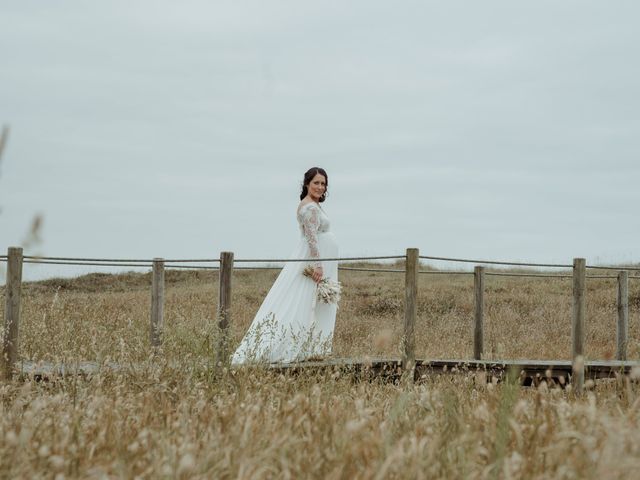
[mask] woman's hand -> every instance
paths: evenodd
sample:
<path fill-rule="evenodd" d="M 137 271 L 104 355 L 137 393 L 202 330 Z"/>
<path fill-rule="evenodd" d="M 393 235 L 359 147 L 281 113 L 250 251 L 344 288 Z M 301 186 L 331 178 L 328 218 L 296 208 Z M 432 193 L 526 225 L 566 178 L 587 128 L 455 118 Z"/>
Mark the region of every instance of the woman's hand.
<path fill-rule="evenodd" d="M 312 279 L 317 283 L 318 283 L 322 280 L 323 276 L 323 270 L 321 266 L 317 266 L 319 267 L 314 268 Z"/>

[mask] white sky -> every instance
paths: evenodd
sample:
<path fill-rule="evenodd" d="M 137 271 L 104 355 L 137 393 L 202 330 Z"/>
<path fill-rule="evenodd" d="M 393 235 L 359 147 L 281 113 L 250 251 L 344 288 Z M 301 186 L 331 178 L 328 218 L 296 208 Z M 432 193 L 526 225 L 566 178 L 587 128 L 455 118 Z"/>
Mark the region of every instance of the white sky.
<path fill-rule="evenodd" d="M 303 171 L 320 165 L 329 172 L 330 196 L 325 205 L 344 256 L 402 254 L 407 247 L 418 247 L 427 255 L 570 263 L 573 257 L 584 256 L 591 263 L 640 262 L 640 227 L 637 220 L 640 136 L 640 3 L 632 1 L 465 1 L 186 1 L 42 1 L 0 2 L 0 123 L 11 125 L 11 135 L 0 168 L 0 249 L 19 244 L 36 212 L 44 214 L 43 243 L 36 251 L 51 256 L 139 257 L 218 257 L 220 250 L 233 250 L 238 258 L 289 256 L 298 239 L 295 212 Z M 27 278 L 78 272 L 70 267 L 28 267 Z"/>

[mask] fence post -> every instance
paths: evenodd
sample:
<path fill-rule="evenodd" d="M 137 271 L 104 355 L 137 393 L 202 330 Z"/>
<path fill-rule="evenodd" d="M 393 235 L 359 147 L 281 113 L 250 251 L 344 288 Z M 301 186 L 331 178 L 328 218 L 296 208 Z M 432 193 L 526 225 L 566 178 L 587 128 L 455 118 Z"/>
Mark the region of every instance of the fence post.
<path fill-rule="evenodd" d="M 10 247 L 8 250 L 6 283 L 5 290 L 5 315 L 3 345 L 2 360 L 3 378 L 8 381 L 13 377 L 14 369 L 18 357 L 21 292 L 23 257 L 23 249 L 19 247 Z"/>
<path fill-rule="evenodd" d="M 234 252 L 221 252 L 220 257 L 219 282 L 218 326 L 219 336 L 217 355 L 217 363 L 224 364 L 228 362 L 228 330 L 230 322 L 231 293 L 232 291 L 232 277 L 234 257 Z"/>
<path fill-rule="evenodd" d="M 162 343 L 164 321 L 163 317 L 164 305 L 164 259 L 160 258 L 153 258 L 152 284 L 151 305 L 150 340 L 152 347 L 159 347 Z"/>
<path fill-rule="evenodd" d="M 573 267 L 573 311 L 572 334 L 572 363 L 574 379 L 574 386 L 577 391 L 582 391 L 585 373 L 584 362 L 585 327 L 586 307 L 586 260 L 583 258 L 574 258 Z"/>
<path fill-rule="evenodd" d="M 483 324 L 484 302 L 484 289 L 485 267 L 481 266 L 476 266 L 474 269 L 474 281 L 475 303 L 474 343 L 474 359 L 481 360 L 483 353 Z"/>
<path fill-rule="evenodd" d="M 419 249 L 415 248 L 407 248 L 406 253 L 405 280 L 405 313 L 404 324 L 403 347 L 402 367 L 404 371 L 411 371 L 415 365 L 415 337 L 414 333 L 417 314 L 416 304 L 419 261 Z"/>
<path fill-rule="evenodd" d="M 618 314 L 617 323 L 617 339 L 616 360 L 627 360 L 628 326 L 628 271 L 620 271 L 618 275 L 617 310 Z"/>

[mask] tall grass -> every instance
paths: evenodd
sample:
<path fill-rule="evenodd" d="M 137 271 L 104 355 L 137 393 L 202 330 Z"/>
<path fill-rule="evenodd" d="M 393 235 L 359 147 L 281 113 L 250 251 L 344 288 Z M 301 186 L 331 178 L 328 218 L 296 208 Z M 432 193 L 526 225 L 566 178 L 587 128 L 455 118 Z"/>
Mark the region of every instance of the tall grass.
<path fill-rule="evenodd" d="M 154 355 L 148 340 L 150 291 L 148 274 L 96 275 L 68 280 L 53 280 L 25 285 L 20 340 L 20 357 L 47 361 L 114 360 L 131 367 L 114 373 L 106 369 L 91 378 L 68 377 L 47 382 L 17 381 L 0 385 L 0 478 L 546 478 L 634 478 L 640 466 L 640 390 L 635 382 L 621 378 L 590 385 L 586 393 L 578 396 L 569 388 L 522 389 L 514 382 L 494 383 L 472 373 L 429 377 L 419 384 L 359 382 L 339 371 L 301 375 L 283 375 L 252 368 L 230 371 L 213 364 L 217 278 L 213 273 L 168 272 L 166 277 L 165 342 L 161 353 Z M 487 283 L 487 351 L 493 357 L 568 358 L 570 345 L 571 282 L 490 277 Z M 403 276 L 343 272 L 344 293 L 336 327 L 335 356 L 397 356 L 402 318 Z M 421 276 L 416 344 L 418 356 L 468 358 L 472 353 L 473 279 L 456 276 Z M 587 358 L 608 358 L 615 352 L 615 281 L 589 281 Z M 239 341 L 278 272 L 235 272 L 232 313 L 233 344 Z M 632 299 L 630 317 L 631 354 L 638 359 L 638 306 Z M 630 283 L 630 299 L 640 298 L 639 284 Z"/>
<path fill-rule="evenodd" d="M 22 358 L 52 360 L 63 357 L 90 360 L 125 358 L 140 361 L 149 356 L 150 274 L 93 274 L 75 279 L 56 279 L 24 285 L 20 347 Z M 487 277 L 485 300 L 485 358 L 569 359 L 571 340 L 571 280 L 533 278 Z M 339 357 L 398 356 L 403 317 L 404 279 L 402 275 L 343 271 L 340 276 L 345 289 L 337 319 L 334 342 L 334 354 Z M 473 280 L 471 276 L 421 275 L 419 279 L 418 319 L 415 331 L 417 356 L 428 358 L 471 358 L 473 351 Z M 187 355 L 200 356 L 208 354 L 214 344 L 217 295 L 217 273 L 166 271 L 165 327 L 165 357 L 180 359 Z M 611 359 L 615 356 L 616 301 L 616 279 L 590 279 L 588 283 L 586 351 L 586 359 Z M 235 271 L 231 317 L 231 344 L 239 342 L 277 274 L 273 271 Z M 640 281 L 632 280 L 629 285 L 630 331 L 629 358 L 640 359 Z"/>

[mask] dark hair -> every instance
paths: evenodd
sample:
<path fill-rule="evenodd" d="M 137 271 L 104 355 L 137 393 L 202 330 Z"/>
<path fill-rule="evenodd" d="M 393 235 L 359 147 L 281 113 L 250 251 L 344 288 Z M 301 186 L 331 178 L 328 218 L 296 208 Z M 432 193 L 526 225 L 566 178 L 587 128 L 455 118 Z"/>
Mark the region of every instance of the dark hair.
<path fill-rule="evenodd" d="M 322 196 L 320 197 L 319 202 L 324 202 L 327 196 L 329 183 L 328 180 L 328 176 L 325 170 L 319 167 L 313 167 L 304 174 L 304 177 L 302 187 L 302 191 L 300 195 L 300 200 L 304 199 L 308 193 L 308 185 L 317 174 L 322 174 L 325 178 L 325 190 Z"/>

